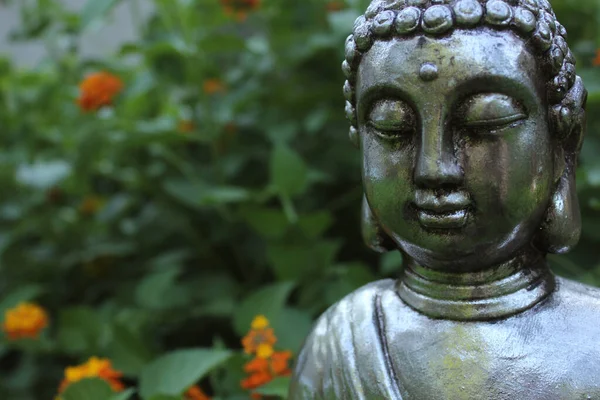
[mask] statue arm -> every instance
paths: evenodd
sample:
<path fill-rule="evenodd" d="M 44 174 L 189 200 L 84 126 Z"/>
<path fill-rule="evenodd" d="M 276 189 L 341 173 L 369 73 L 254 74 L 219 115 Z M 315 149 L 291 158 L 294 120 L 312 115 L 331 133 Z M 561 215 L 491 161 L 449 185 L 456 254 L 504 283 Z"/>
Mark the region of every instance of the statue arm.
<path fill-rule="evenodd" d="M 328 320 L 327 313 L 319 319 L 310 335 L 305 342 L 297 360 L 289 392 L 288 400 L 324 400 L 323 393 L 323 382 L 327 360 L 326 345 L 326 340 Z"/>

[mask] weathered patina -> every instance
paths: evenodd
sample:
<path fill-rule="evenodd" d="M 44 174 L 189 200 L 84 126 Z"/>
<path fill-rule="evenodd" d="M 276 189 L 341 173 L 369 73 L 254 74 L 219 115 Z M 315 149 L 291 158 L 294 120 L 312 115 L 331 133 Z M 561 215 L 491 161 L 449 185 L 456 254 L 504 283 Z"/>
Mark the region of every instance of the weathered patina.
<path fill-rule="evenodd" d="M 375 0 L 358 20 L 346 42 L 345 76 L 346 113 L 351 123 L 350 136 L 363 155 L 363 233 L 368 246 L 378 251 L 401 250 L 406 264 L 398 280 L 383 280 L 363 287 L 331 307 L 316 324 L 299 357 L 290 391 L 289 399 L 500 400 L 600 399 L 600 290 L 554 276 L 547 266 L 546 253 L 565 253 L 578 242 L 581 226 L 575 183 L 576 162 L 584 134 L 586 92 L 575 70 L 575 60 L 568 46 L 564 27 L 558 22 L 547 0 Z"/>

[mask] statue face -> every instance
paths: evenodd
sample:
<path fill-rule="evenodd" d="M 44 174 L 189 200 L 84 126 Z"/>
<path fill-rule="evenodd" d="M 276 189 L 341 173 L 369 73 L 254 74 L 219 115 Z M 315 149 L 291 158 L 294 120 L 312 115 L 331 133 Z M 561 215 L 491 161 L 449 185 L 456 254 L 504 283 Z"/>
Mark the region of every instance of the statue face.
<path fill-rule="evenodd" d="M 529 243 L 541 223 L 551 195 L 554 178 L 554 143 L 548 130 L 544 75 L 538 70 L 537 61 L 520 38 L 511 32 L 484 28 L 478 31 L 456 30 L 448 37 L 436 38 L 419 35 L 412 38 L 377 41 L 363 57 L 358 70 L 356 89 L 358 123 L 363 155 L 363 182 L 367 199 L 373 213 L 383 229 L 404 252 L 426 267 L 460 270 L 473 270 L 504 261 Z"/>

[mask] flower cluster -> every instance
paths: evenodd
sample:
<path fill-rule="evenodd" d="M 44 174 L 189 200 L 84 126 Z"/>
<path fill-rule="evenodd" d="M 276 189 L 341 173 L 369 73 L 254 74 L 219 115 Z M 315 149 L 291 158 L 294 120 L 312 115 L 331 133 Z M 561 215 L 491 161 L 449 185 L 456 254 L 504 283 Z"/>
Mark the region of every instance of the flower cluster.
<path fill-rule="evenodd" d="M 114 97 L 123 89 L 123 83 L 120 78 L 107 72 L 98 72 L 89 75 L 79 84 L 80 96 L 77 101 L 77 102 L 81 109 L 85 111 L 94 111 L 100 109 L 101 107 L 111 105 Z"/>
<path fill-rule="evenodd" d="M 59 393 L 64 392 L 68 386 L 81 380 L 88 378 L 99 378 L 106 381 L 109 384 L 113 391 L 118 392 L 124 390 L 124 384 L 119 380 L 124 375 L 119 371 L 113 369 L 111 361 L 107 359 L 103 359 L 95 357 L 91 357 L 87 362 L 80 365 L 66 368 L 64 378 L 59 388 Z"/>
<path fill-rule="evenodd" d="M 47 327 L 49 319 L 45 310 L 36 304 L 30 303 L 21 303 L 15 307 L 6 311 L 4 321 L 2 328 L 9 339 L 14 340 L 25 338 L 37 339 L 44 328 Z"/>
<path fill-rule="evenodd" d="M 250 390 L 255 389 L 271 381 L 277 377 L 288 376 L 292 373 L 288 365 L 293 353 L 286 351 L 275 351 L 274 346 L 277 340 L 267 318 L 259 314 L 252 322 L 250 332 L 241 340 L 246 353 L 255 357 L 245 365 L 244 370 L 249 376 L 240 382 L 243 389 Z M 256 393 L 252 393 L 252 399 L 261 399 L 260 395 Z"/>
<path fill-rule="evenodd" d="M 226 14 L 235 18 L 239 21 L 242 21 L 246 19 L 248 13 L 255 10 L 259 8 L 262 0 L 221 0 L 221 3 Z"/>

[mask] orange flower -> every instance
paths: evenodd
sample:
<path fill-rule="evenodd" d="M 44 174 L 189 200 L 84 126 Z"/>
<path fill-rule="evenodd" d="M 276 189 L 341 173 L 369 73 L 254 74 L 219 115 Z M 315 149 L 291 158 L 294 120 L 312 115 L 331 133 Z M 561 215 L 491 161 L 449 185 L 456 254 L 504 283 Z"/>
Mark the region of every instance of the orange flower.
<path fill-rule="evenodd" d="M 244 367 L 245 372 L 249 374 L 249 376 L 241 381 L 241 386 L 243 389 L 250 390 L 255 389 L 271 381 L 276 377 L 289 376 L 291 373 L 288 363 L 292 355 L 290 351 L 284 351 L 280 352 L 275 352 L 268 358 L 263 358 L 257 357 L 248 362 Z M 258 394 L 252 392 L 252 398 L 259 399 L 262 397 Z"/>
<path fill-rule="evenodd" d="M 241 385 L 242 388 L 248 390 L 255 389 L 271 381 L 274 378 L 266 371 L 260 371 L 250 375 L 247 379 L 242 380 Z"/>
<path fill-rule="evenodd" d="M 226 14 L 235 18 L 239 21 L 243 21 L 246 19 L 248 12 L 254 11 L 260 7 L 261 0 L 220 0 Z"/>
<path fill-rule="evenodd" d="M 182 133 L 188 133 L 192 132 L 195 128 L 195 125 L 193 121 L 189 120 L 181 120 L 178 124 L 178 131 Z"/>
<path fill-rule="evenodd" d="M 121 372 L 113 369 L 112 366 L 111 361 L 107 359 L 102 359 L 95 357 L 91 357 L 86 363 L 72 367 L 67 367 L 65 370 L 65 377 L 59 388 L 59 393 L 62 393 L 71 384 L 87 378 L 99 378 L 104 380 L 109 384 L 113 391 L 118 392 L 124 390 L 124 384 L 119 379 L 123 376 Z"/>
<path fill-rule="evenodd" d="M 221 80 L 214 78 L 212 79 L 208 79 L 204 81 L 203 86 L 203 90 L 206 94 L 211 95 L 219 92 L 223 92 L 225 89 L 225 87 Z"/>
<path fill-rule="evenodd" d="M 253 390 L 271 381 L 277 377 L 288 376 L 292 373 L 289 367 L 289 362 L 292 356 L 291 351 L 274 351 L 273 346 L 276 340 L 267 318 L 263 314 L 255 317 L 251 324 L 251 329 L 247 336 L 242 339 L 246 353 L 255 355 L 255 357 L 244 365 L 244 370 L 249 376 L 241 381 L 241 388 L 248 390 Z M 251 393 L 252 399 L 262 399 L 261 395 L 257 393 Z"/>
<path fill-rule="evenodd" d="M 255 373 L 259 372 L 268 371 L 269 367 L 269 363 L 267 359 L 259 358 L 255 358 L 245 364 L 244 369 L 245 372 L 250 373 Z"/>
<path fill-rule="evenodd" d="M 343 1 L 334 0 L 329 2 L 328 2 L 326 6 L 327 11 L 332 12 L 343 10 L 346 6 Z"/>
<path fill-rule="evenodd" d="M 48 325 L 49 319 L 45 310 L 36 304 L 24 302 L 5 312 L 5 319 L 2 328 L 3 330 L 11 340 L 17 340 L 23 338 L 37 339 L 41 331 Z"/>
<path fill-rule="evenodd" d="M 270 361 L 270 367 L 273 374 L 277 376 L 288 376 L 291 374 L 291 370 L 289 368 L 289 361 L 293 354 L 289 351 L 282 351 L 280 352 L 276 352 L 271 356 Z"/>
<path fill-rule="evenodd" d="M 598 49 L 597 52 L 595 59 L 592 62 L 593 66 L 600 66 L 600 49 Z"/>
<path fill-rule="evenodd" d="M 112 104 L 113 98 L 123 89 L 123 83 L 120 78 L 107 72 L 99 72 L 88 75 L 79 85 L 80 95 L 77 102 L 83 111 L 94 111 L 104 106 Z"/>
<path fill-rule="evenodd" d="M 102 206 L 102 201 L 99 197 L 93 196 L 87 196 L 82 202 L 79 207 L 80 213 L 86 216 L 90 216 L 95 214 Z"/>
<path fill-rule="evenodd" d="M 186 400 L 211 400 L 210 397 L 205 394 L 200 387 L 196 385 L 192 387 L 185 393 L 184 398 Z"/>
<path fill-rule="evenodd" d="M 272 346 L 276 343 L 277 339 L 274 334 L 273 329 L 269 327 L 269 321 L 263 316 L 257 316 L 252 323 L 252 328 L 246 336 L 242 340 L 244 351 L 248 354 L 252 354 L 256 353 L 260 345 L 267 345 Z"/>

